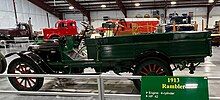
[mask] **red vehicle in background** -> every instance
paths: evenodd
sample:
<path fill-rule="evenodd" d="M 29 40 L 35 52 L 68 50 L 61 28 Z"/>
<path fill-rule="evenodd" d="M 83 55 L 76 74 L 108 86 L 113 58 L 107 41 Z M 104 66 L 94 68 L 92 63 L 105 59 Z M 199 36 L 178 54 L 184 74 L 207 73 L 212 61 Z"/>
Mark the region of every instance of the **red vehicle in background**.
<path fill-rule="evenodd" d="M 69 19 L 67 20 L 61 20 L 57 21 L 56 25 L 55 23 L 55 28 L 44 28 L 43 31 L 43 35 L 44 39 L 52 39 L 64 36 L 73 35 L 74 35 L 78 34 L 77 29 L 76 21 L 74 20 Z"/>
<path fill-rule="evenodd" d="M 126 19 L 114 20 L 109 20 L 105 23 L 102 24 L 102 27 L 95 29 L 98 30 L 107 34 L 111 33 L 111 32 L 115 35 L 113 36 L 127 35 L 131 35 L 147 33 L 152 33 L 156 31 L 156 28 L 159 23 L 159 20 L 156 18 L 124 18 Z"/>

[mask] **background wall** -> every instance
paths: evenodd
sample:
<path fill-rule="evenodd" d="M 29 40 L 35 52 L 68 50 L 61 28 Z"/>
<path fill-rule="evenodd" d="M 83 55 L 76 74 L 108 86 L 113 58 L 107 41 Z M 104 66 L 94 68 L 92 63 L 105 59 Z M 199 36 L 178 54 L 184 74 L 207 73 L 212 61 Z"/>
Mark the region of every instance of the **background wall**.
<path fill-rule="evenodd" d="M 146 14 L 148 14 L 152 16 L 153 14 L 153 12 L 155 9 L 145 9 L 147 10 L 128 10 L 127 12 L 127 16 L 130 17 L 134 17 L 138 14 L 142 15 L 143 16 Z M 158 10 L 160 14 L 164 14 L 164 10 L 162 9 L 156 9 L 157 10 Z"/>
<path fill-rule="evenodd" d="M 213 27 L 213 26 L 215 23 L 215 21 L 219 21 L 220 19 L 220 7 L 214 7 L 210 13 L 209 23 L 209 27 Z"/>
<path fill-rule="evenodd" d="M 47 22 L 47 18 L 46 14 L 47 12 L 35 5 L 26 0 L 15 0 L 17 10 L 18 22 L 28 22 L 29 17 L 31 17 L 32 21 L 33 29 L 35 30 L 39 30 L 44 27 L 48 27 Z M 15 27 L 16 23 L 15 18 L 13 4 L 13 0 L 0 0 L 1 1 L 0 6 L 0 28 L 8 28 Z M 49 14 L 50 24 L 50 26 L 54 26 L 55 22 L 59 19 L 53 15 Z"/>
<path fill-rule="evenodd" d="M 174 13 L 175 12 L 179 14 L 180 15 L 185 14 L 183 13 L 189 14 L 189 12 L 193 12 L 193 17 L 194 15 L 193 19 L 198 25 L 198 31 L 202 31 L 202 19 L 203 19 L 205 23 L 206 21 L 206 16 L 204 19 L 204 15 L 205 17 L 207 13 L 207 9 L 205 8 L 200 7 L 198 8 L 180 8 L 182 9 L 178 8 L 179 9 L 174 8 L 168 9 L 167 12 L 168 16 L 170 13 Z M 169 20 L 166 21 L 169 23 Z M 211 22 L 210 23 L 211 25 Z"/>
<path fill-rule="evenodd" d="M 104 16 L 109 16 L 107 17 L 115 19 L 118 18 L 124 18 L 124 16 L 122 12 L 118 10 L 114 11 L 94 11 L 90 13 L 91 15 L 92 20 L 91 24 L 96 28 L 97 27 L 101 27 L 103 22 L 104 22 L 103 19 Z"/>
<path fill-rule="evenodd" d="M 82 15 L 84 14 L 64 14 L 64 18 L 67 19 L 72 19 L 76 20 L 78 29 L 78 33 L 79 32 L 83 29 L 84 29 L 81 25 L 81 23 L 80 25 L 81 21 L 86 21 L 87 19 L 88 18 Z"/>
<path fill-rule="evenodd" d="M 198 7 L 196 8 L 169 8 L 167 11 L 167 15 L 168 15 L 175 12 L 179 14 L 180 15 L 184 13 L 190 14 L 189 13 L 189 12 L 193 12 L 194 18 L 193 16 L 193 20 L 197 22 L 198 26 L 198 30 L 201 31 L 202 31 L 202 21 L 203 19 L 206 25 L 206 20 L 207 8 L 205 7 Z M 120 11 L 94 11 L 90 13 L 91 15 L 92 21 L 92 25 L 95 27 L 101 27 L 101 23 L 103 22 L 103 16 L 109 16 L 111 18 L 124 18 L 124 16 L 122 12 Z M 216 21 L 220 20 L 220 11 L 219 13 L 220 7 L 214 7 L 212 11 L 210 13 L 209 24 L 209 28 L 212 28 L 214 26 L 215 22 Z M 143 15 L 148 14 L 152 15 L 152 11 L 154 10 L 147 9 L 145 10 L 128 10 L 127 13 L 128 17 L 134 17 L 138 14 L 139 14 Z M 67 17 L 66 18 L 76 19 L 78 21 L 82 21 L 82 14 L 75 14 L 77 15 L 71 14 L 66 14 Z M 159 10 L 160 14 L 164 14 L 165 13 L 163 9 L 156 9 Z M 167 19 L 167 23 L 169 23 L 169 19 Z"/>
<path fill-rule="evenodd" d="M 27 22 L 30 16 L 32 19 L 33 29 L 35 30 L 39 30 L 44 27 L 48 27 L 47 22 L 47 18 L 46 14 L 47 12 L 26 0 L 16 0 L 17 13 L 19 22 Z M 1 0 L 0 7 L 0 20 L 1 20 L 0 24 L 0 28 L 4 28 L 15 27 L 15 18 L 13 6 L 13 0 Z M 207 8 L 201 7 L 197 7 L 199 8 L 176 8 L 174 9 L 170 8 L 167 10 L 167 14 L 174 13 L 172 12 L 176 12 L 179 14 L 192 12 L 194 13 L 194 17 L 193 19 L 197 22 L 199 26 L 199 30 L 203 29 L 202 28 L 202 20 L 203 18 L 205 23 L 206 21 Z M 91 12 L 92 24 L 95 27 L 101 27 L 101 23 L 103 22 L 103 16 L 108 16 L 111 18 L 124 18 L 124 16 L 122 12 L 118 10 L 119 11 L 95 11 Z M 209 28 L 212 28 L 215 23 L 215 21 L 220 20 L 220 7 L 214 7 L 210 14 L 209 24 Z M 82 28 L 80 24 L 79 23 L 84 20 L 87 20 L 87 18 L 81 14 L 66 14 L 64 15 L 66 19 L 73 19 L 77 20 L 78 24 L 78 29 L 81 30 Z M 143 14 L 148 14 L 152 15 L 153 10 L 147 9 L 145 10 L 128 10 L 127 13 L 128 17 L 134 17 L 138 14 L 145 15 Z M 58 18 L 50 14 L 49 13 L 50 25 L 52 28 L 58 19 Z M 164 14 L 164 10 L 162 9 L 158 9 L 160 12 L 160 14 Z"/>
<path fill-rule="evenodd" d="M 201 31 L 202 29 L 202 18 L 206 23 L 206 19 L 207 9 L 205 8 L 200 7 L 198 8 L 169 8 L 167 11 L 167 15 L 168 15 L 175 12 L 181 15 L 184 13 L 190 14 L 189 13 L 189 12 L 193 12 L 194 15 L 193 20 L 197 22 L 198 26 L 198 30 Z M 92 22 L 92 24 L 95 28 L 100 27 L 102 26 L 100 25 L 104 22 L 103 20 L 103 16 L 109 16 L 111 18 L 124 18 L 124 16 L 122 12 L 118 10 L 119 11 L 93 11 L 89 14 L 91 14 Z M 145 10 L 128 10 L 127 12 L 127 16 L 131 18 L 135 17 L 138 13 L 139 14 L 143 16 L 146 14 L 148 14 L 152 15 L 154 9 L 147 9 Z M 83 15 L 81 14 L 67 14 L 66 13 L 65 18 L 69 19 L 73 19 L 77 20 L 78 23 L 83 20 Z M 209 15 L 213 17 L 210 18 L 210 22 L 209 27 L 212 27 L 215 21 L 215 20 L 219 19 L 220 20 L 220 11 L 219 14 L 213 13 L 212 13 Z M 165 14 L 165 11 L 162 9 L 156 9 L 159 10 L 160 14 Z M 220 6 L 218 9 L 217 7 L 211 12 L 216 12 L 215 9 L 220 10 Z M 169 19 L 167 19 L 167 23 L 169 23 Z M 80 24 L 78 24 L 78 27 L 80 27 Z M 219 16 L 217 16 L 218 14 Z"/>

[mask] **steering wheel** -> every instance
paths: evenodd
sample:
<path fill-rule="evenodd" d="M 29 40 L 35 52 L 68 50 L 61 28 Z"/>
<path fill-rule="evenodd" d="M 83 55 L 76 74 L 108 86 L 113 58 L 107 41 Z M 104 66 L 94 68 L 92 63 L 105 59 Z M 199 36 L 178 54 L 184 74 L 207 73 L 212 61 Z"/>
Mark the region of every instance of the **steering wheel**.
<path fill-rule="evenodd" d="M 82 32 L 83 37 L 86 37 L 91 35 L 94 30 L 93 26 L 88 23 L 84 21 L 80 23 L 82 24 L 81 25 L 86 29 Z"/>

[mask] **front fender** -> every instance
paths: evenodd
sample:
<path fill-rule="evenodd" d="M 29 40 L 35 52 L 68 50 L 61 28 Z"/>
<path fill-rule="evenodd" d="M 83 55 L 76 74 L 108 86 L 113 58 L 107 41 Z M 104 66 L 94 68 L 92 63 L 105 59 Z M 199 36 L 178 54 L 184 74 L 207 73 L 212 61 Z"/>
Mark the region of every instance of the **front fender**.
<path fill-rule="evenodd" d="M 6 69 L 7 65 L 7 63 L 5 58 L 0 52 L 0 74 L 4 73 Z"/>
<path fill-rule="evenodd" d="M 6 55 L 5 57 L 9 57 L 15 54 L 21 57 L 22 59 L 29 60 L 36 64 L 43 73 L 49 74 L 53 74 L 54 72 L 47 64 L 41 57 L 34 53 L 29 51 L 21 51 L 23 52 L 15 53 L 11 53 Z"/>

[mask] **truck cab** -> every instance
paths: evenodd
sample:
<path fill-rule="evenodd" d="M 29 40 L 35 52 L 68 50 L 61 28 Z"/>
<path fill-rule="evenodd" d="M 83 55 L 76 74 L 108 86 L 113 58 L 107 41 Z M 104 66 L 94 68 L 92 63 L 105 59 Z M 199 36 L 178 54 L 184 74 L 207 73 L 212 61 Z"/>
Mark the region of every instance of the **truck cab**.
<path fill-rule="evenodd" d="M 70 20 L 60 20 L 56 22 L 55 27 L 56 28 L 45 28 L 43 29 L 43 33 L 44 39 L 52 39 L 64 36 L 71 36 L 69 35 L 73 36 L 77 34 L 78 34 L 77 29 L 76 21 L 74 20 L 68 19 Z"/>
<path fill-rule="evenodd" d="M 24 36 L 24 37 L 28 35 L 31 36 L 32 32 L 32 31 L 29 25 L 25 23 L 19 23 L 17 26 L 17 30 L 18 30 L 20 34 L 17 34 L 17 36 Z"/>
<path fill-rule="evenodd" d="M 3 40 L 14 40 L 15 37 L 29 37 L 29 39 L 32 39 L 34 36 L 34 34 L 32 34 L 32 31 L 29 24 L 25 23 L 19 23 L 15 26 L 18 26 L 15 28 L 1 29 L 0 30 L 0 39 Z"/>

